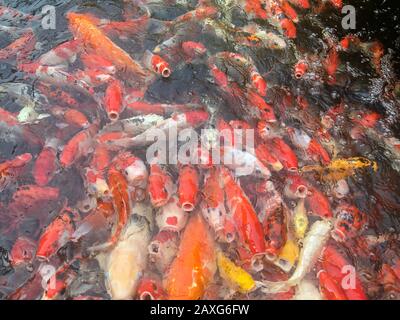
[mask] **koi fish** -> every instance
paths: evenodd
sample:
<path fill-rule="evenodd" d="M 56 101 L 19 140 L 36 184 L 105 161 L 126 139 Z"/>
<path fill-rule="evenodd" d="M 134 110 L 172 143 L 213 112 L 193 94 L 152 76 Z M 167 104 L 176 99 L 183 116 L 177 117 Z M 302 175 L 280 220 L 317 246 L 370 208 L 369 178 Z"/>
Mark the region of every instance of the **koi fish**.
<path fill-rule="evenodd" d="M 123 88 L 121 82 L 117 80 L 113 80 L 108 86 L 105 92 L 104 103 L 104 107 L 110 120 L 114 121 L 118 120 L 120 114 L 123 110 Z"/>
<path fill-rule="evenodd" d="M 87 69 L 92 70 L 98 70 L 106 73 L 112 75 L 116 73 L 116 68 L 111 62 L 100 55 L 85 53 L 84 53 L 80 55 L 80 59 Z"/>
<path fill-rule="evenodd" d="M 113 204 L 117 215 L 117 222 L 115 226 L 113 234 L 110 238 L 106 243 L 94 246 L 88 249 L 91 251 L 97 251 L 106 249 L 115 245 L 120 237 L 122 232 L 128 221 L 129 217 L 131 213 L 131 201 L 130 196 L 128 190 L 128 185 L 126 179 L 123 174 L 113 167 L 108 170 L 108 184 L 111 192 Z"/>
<path fill-rule="evenodd" d="M 304 198 L 300 198 L 294 210 L 293 215 L 293 221 L 295 232 L 296 237 L 299 239 L 303 239 L 305 235 L 308 225 L 308 219 L 305 208 L 305 203 Z"/>
<path fill-rule="evenodd" d="M 177 255 L 170 267 L 163 282 L 167 295 L 167 299 L 194 300 L 202 298 L 206 287 L 211 282 L 216 271 L 216 258 L 214 242 L 203 219 L 198 213 L 194 213 L 189 220 L 187 225 L 182 235 Z"/>
<path fill-rule="evenodd" d="M 90 18 L 82 14 L 78 14 L 70 11 L 67 15 L 67 19 L 69 20 L 69 27 L 75 38 L 83 43 L 83 45 L 88 52 L 102 56 L 116 66 L 119 71 L 128 71 L 140 77 L 145 77 L 147 74 L 140 65 L 136 62 L 122 49 L 111 41 L 93 22 Z"/>
<path fill-rule="evenodd" d="M 75 62 L 78 53 L 80 48 L 80 43 L 76 40 L 70 40 L 60 44 L 46 53 L 39 57 L 37 61 L 40 65 L 55 66 L 63 64 L 67 65 L 67 64 Z"/>
<path fill-rule="evenodd" d="M 36 183 L 40 186 L 45 186 L 51 181 L 55 174 L 57 167 L 57 147 L 60 142 L 56 139 L 51 139 L 46 142 L 44 147 L 38 156 L 35 163 L 33 170 L 33 175 Z"/>
<path fill-rule="evenodd" d="M 158 134 L 163 132 L 167 135 L 171 128 L 175 128 L 179 131 L 189 127 L 195 128 L 204 124 L 207 120 L 209 116 L 207 112 L 203 111 L 187 111 L 189 112 L 179 113 L 174 115 L 170 118 L 161 121 L 156 125 L 135 136 L 131 138 L 127 138 L 113 141 L 112 144 L 123 148 L 145 146 L 150 145 L 153 141 L 148 137 L 154 137 L 154 134 Z"/>
<path fill-rule="evenodd" d="M 155 267 L 159 272 L 163 273 L 167 270 L 169 266 L 176 256 L 178 249 L 179 242 L 178 241 L 178 233 L 170 231 L 161 231 L 155 235 L 151 241 L 148 247 L 149 256 L 149 260 Z"/>
<path fill-rule="evenodd" d="M 321 180 L 326 181 L 338 181 L 354 175 L 358 170 L 368 168 L 372 168 L 376 172 L 378 168 L 377 163 L 366 158 L 360 157 L 351 157 L 353 158 L 341 159 L 336 159 L 331 161 L 328 165 L 324 166 L 305 166 L 299 170 L 302 172 L 307 172 L 316 171 L 320 176 Z"/>
<path fill-rule="evenodd" d="M 224 229 L 225 223 L 226 211 L 224 203 L 225 197 L 223 188 L 220 179 L 218 175 L 218 171 L 214 169 L 210 169 L 206 176 L 204 178 L 204 183 L 202 191 L 203 200 L 200 205 L 202 214 L 204 218 L 216 233 L 220 233 Z"/>
<path fill-rule="evenodd" d="M 357 273 L 355 275 L 355 286 L 342 286 L 343 280 L 349 273 L 343 272 L 345 266 L 351 266 L 350 262 L 336 247 L 332 245 L 327 245 L 324 249 L 321 254 L 320 260 L 321 262 L 321 266 L 330 277 L 333 280 L 340 284 L 340 286 L 343 290 L 347 300 L 366 300 L 367 298 L 363 286 L 359 277 Z"/>
<path fill-rule="evenodd" d="M 241 188 L 234 180 L 229 171 L 225 168 L 221 168 L 220 173 L 222 179 L 226 197 L 227 206 L 232 217 L 237 232 L 239 236 L 239 241 L 250 250 L 253 255 L 264 254 L 266 249 L 262 226 L 253 207 Z"/>
<path fill-rule="evenodd" d="M 50 109 L 50 113 L 55 117 L 60 120 L 65 121 L 66 123 L 83 129 L 89 126 L 89 122 L 85 114 L 77 110 L 69 108 L 65 108 L 58 106 L 54 106 Z"/>
<path fill-rule="evenodd" d="M 46 228 L 39 238 L 38 245 L 36 253 L 36 257 L 38 258 L 47 260 L 69 241 L 70 241 L 75 230 L 75 227 L 73 217 L 76 216 L 73 212 L 68 209 L 64 209 Z"/>
<path fill-rule="evenodd" d="M 354 206 L 345 204 L 341 204 L 335 211 L 335 215 L 336 217 L 334 225 L 334 229 L 332 232 L 332 237 L 339 242 L 342 242 L 355 237 L 361 233 L 363 229 L 367 222 L 367 215 Z"/>
<path fill-rule="evenodd" d="M 178 186 L 178 191 L 179 203 L 183 210 L 188 211 L 188 212 L 193 211 L 197 202 L 197 195 L 199 188 L 199 179 L 197 171 L 193 166 L 187 165 L 181 167 L 179 171 Z"/>
<path fill-rule="evenodd" d="M 323 296 L 326 300 L 348 300 L 346 295 L 341 286 L 342 285 L 338 283 L 324 270 L 320 270 L 317 275 L 318 281 L 319 279 L 320 290 Z"/>
<path fill-rule="evenodd" d="M 217 261 L 219 273 L 222 278 L 231 286 L 235 289 L 242 293 L 246 293 L 250 292 L 256 288 L 256 284 L 251 275 L 241 268 L 242 267 L 237 266 L 220 251 L 217 254 Z"/>
<path fill-rule="evenodd" d="M 298 264 L 294 272 L 287 281 L 277 282 L 270 282 L 262 281 L 262 286 L 261 290 L 265 293 L 274 293 L 287 291 L 289 288 L 298 284 L 310 270 L 314 265 L 317 260 L 330 236 L 330 232 L 332 227 L 331 223 L 327 220 L 321 220 L 315 222 L 311 227 L 303 243 L 303 247 L 301 251 Z"/>
<path fill-rule="evenodd" d="M 11 179 L 14 179 L 19 169 L 22 168 L 28 164 L 32 159 L 32 155 L 30 153 L 26 153 L 18 156 L 13 159 L 0 163 L 0 190 L 3 191 L 7 186 L 10 183 Z"/>
<path fill-rule="evenodd" d="M 148 191 L 150 198 L 150 200 L 154 207 L 160 207 L 166 204 L 169 200 L 176 189 L 171 177 L 168 172 L 156 163 L 150 165 L 150 172 L 148 180 Z"/>
<path fill-rule="evenodd" d="M 36 255 L 36 244 L 31 239 L 24 237 L 19 237 L 13 245 L 13 246 L 10 252 L 10 259 L 13 266 L 17 266 L 24 263 L 28 263 L 32 262 Z"/>
<path fill-rule="evenodd" d="M 138 296 L 140 300 L 164 300 L 165 298 L 165 293 L 162 286 L 162 282 L 160 278 L 158 276 L 154 275 L 149 276 L 145 275 L 140 281 L 140 282 L 137 289 L 137 296 Z"/>
<path fill-rule="evenodd" d="M 147 247 L 150 242 L 150 232 L 148 224 L 145 218 L 137 215 L 131 215 L 128 220 L 122 231 L 118 242 L 106 258 L 102 258 L 106 261 L 101 263 L 107 275 L 107 287 L 112 299 L 117 300 L 123 300 L 132 299 L 136 294 L 141 276 L 145 269 L 147 262 Z"/>
<path fill-rule="evenodd" d="M 67 168 L 73 165 L 79 158 L 83 156 L 87 153 L 90 146 L 93 138 L 98 129 L 97 124 L 92 124 L 91 126 L 79 132 L 74 136 L 70 139 L 64 147 L 62 152 L 61 152 L 59 160 L 62 167 Z"/>
<path fill-rule="evenodd" d="M 169 65 L 161 56 L 154 54 L 148 50 L 144 53 L 143 60 L 143 64 L 149 69 L 160 75 L 165 78 L 168 78 L 171 74 L 170 66 Z"/>

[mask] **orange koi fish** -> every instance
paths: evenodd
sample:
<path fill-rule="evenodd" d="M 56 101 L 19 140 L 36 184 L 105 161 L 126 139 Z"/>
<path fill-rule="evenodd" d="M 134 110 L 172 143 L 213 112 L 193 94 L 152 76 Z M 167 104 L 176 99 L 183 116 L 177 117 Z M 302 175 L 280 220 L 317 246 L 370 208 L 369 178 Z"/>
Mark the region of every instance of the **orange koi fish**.
<path fill-rule="evenodd" d="M 216 260 L 214 242 L 208 230 L 207 225 L 200 215 L 196 212 L 190 219 L 183 233 L 177 256 L 172 263 L 164 280 L 164 287 L 167 294 L 167 298 L 173 300 L 177 299 L 182 300 L 196 300 L 202 298 L 208 284 L 212 281 L 216 268 Z"/>
<path fill-rule="evenodd" d="M 108 60 L 116 66 L 119 71 L 127 71 L 143 78 L 147 74 L 140 65 L 129 56 L 125 51 L 115 44 L 94 24 L 92 20 L 85 15 L 72 12 L 67 14 L 70 29 L 76 39 L 81 40 L 85 48 L 89 53 L 93 53 L 101 56 Z"/>

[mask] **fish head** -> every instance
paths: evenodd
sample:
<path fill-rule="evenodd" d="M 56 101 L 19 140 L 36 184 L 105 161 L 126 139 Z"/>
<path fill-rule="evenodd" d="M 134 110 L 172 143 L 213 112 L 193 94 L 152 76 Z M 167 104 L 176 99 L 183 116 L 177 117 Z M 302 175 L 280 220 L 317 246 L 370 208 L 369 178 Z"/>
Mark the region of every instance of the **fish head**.
<path fill-rule="evenodd" d="M 180 207 L 178 197 L 172 197 L 167 204 L 162 207 L 156 216 L 156 222 L 158 227 L 160 231 L 171 231 L 178 232 L 182 230 L 186 224 L 188 217 L 188 212 L 185 211 Z"/>

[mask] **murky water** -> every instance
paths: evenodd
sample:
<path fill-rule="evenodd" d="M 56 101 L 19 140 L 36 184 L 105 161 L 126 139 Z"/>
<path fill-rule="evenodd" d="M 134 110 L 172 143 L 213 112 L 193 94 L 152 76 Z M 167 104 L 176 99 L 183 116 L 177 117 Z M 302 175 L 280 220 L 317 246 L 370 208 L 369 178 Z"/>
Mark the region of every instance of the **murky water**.
<path fill-rule="evenodd" d="M 220 52 L 234 52 L 248 58 L 268 84 L 267 94 L 263 99 L 272 106 L 277 119 L 273 126 L 277 130 L 291 127 L 304 129 L 309 136 L 315 137 L 322 127 L 320 118 L 341 103 L 345 107 L 334 119 L 334 124 L 327 129 L 331 137 L 331 143 L 321 143 L 329 152 L 330 158 L 364 157 L 377 163 L 377 171 L 367 168 L 345 177 L 349 190 L 343 198 L 334 195 L 332 185 L 312 172 L 302 175 L 327 197 L 332 210 L 345 203 L 353 205 L 366 216 L 367 222 L 357 234 L 343 243 L 330 238 L 328 244 L 337 248 L 356 269 L 367 299 L 399 299 L 400 277 L 400 253 L 398 237 L 400 231 L 400 142 L 394 139 L 400 138 L 399 112 L 400 85 L 398 81 L 400 38 L 399 7 L 389 1 L 343 1 L 356 7 L 357 29 L 350 32 L 341 27 L 342 13 L 331 6 L 324 7 L 311 0 L 312 9 L 296 8 L 299 18 L 296 39 L 290 39 L 267 19 L 261 19 L 246 11 L 244 1 L 203 1 L 218 10 L 219 15 L 204 19 L 195 18 L 172 25 L 167 23 L 199 7 L 196 0 L 172 1 L 144 1 L 1 1 L 0 4 L 34 16 L 39 16 L 44 5 L 49 4 L 55 6 L 56 30 L 44 30 L 40 19 L 0 15 L 0 26 L 17 28 L 0 30 L 0 48 L 5 48 L 23 35 L 27 28 L 32 28 L 37 42 L 22 63 L 34 62 L 45 53 L 73 37 L 66 18 L 66 12 L 75 12 L 113 21 L 124 21 L 140 18 L 147 9 L 151 14 L 145 28 L 138 28 L 138 32 L 111 30 L 109 37 L 135 60 L 141 63 L 146 50 L 153 51 L 158 45 L 164 45 L 159 53 L 170 65 L 172 73 L 167 79 L 153 74 L 145 85 L 136 83 L 136 78 L 118 75 L 126 90 L 143 90 L 143 101 L 153 104 L 185 105 L 201 104 L 218 119 L 231 120 L 244 119 L 254 127 L 258 121 L 243 106 L 243 94 L 250 85 L 247 70 L 225 60 L 217 60 L 216 65 L 237 87 L 231 91 L 223 89 L 210 70 L 209 57 L 217 57 Z M 23 123 L 11 124 L 0 118 L 0 161 L 4 162 L 29 152 L 34 159 L 8 177 L 0 196 L 0 298 L 38 299 L 43 296 L 43 266 L 55 268 L 63 289 L 48 297 L 62 299 L 81 297 L 111 298 L 100 259 L 87 249 L 110 238 L 112 223 L 97 221 L 93 230 L 75 242 L 64 232 L 57 233 L 57 251 L 41 260 L 34 256 L 46 227 L 67 210 L 71 216 L 78 215 L 72 224 L 75 230 L 95 209 L 87 211 L 81 202 L 88 201 L 89 192 L 84 171 L 91 166 L 92 149 L 71 166 L 63 167 L 56 161 L 54 176 L 46 186 L 60 191 L 56 197 L 51 197 L 49 189 L 37 202 L 30 198 L 19 200 L 14 195 L 27 185 L 36 185 L 35 162 L 49 138 L 57 137 L 60 141 L 56 151 L 58 160 L 66 143 L 83 129 L 51 114 L 51 108 L 58 106 L 80 110 L 91 123 L 97 123 L 102 129 L 110 121 L 99 103 L 107 88 L 106 84 L 97 85 L 90 94 L 65 85 L 51 83 L 46 91 L 39 77 L 22 71 L 15 56 L 0 59 L 0 88 L 14 84 L 25 84 L 26 95 L 14 95 L 9 91 L 0 94 L 0 108 L 21 117 L 21 110 L 33 101 L 36 114 Z M 270 294 L 255 290 L 248 294 L 230 293 L 218 270 L 200 297 L 222 299 L 290 299 L 295 292 Z M 286 273 L 265 259 L 263 271 L 254 271 L 239 252 L 240 240 L 229 243 L 218 243 L 235 263 L 242 266 L 258 281 L 275 281 L 287 279 L 293 271 Z M 333 81 L 327 75 L 323 64 L 332 47 L 350 33 L 359 37 L 361 45 L 350 44 L 350 50 L 338 50 L 339 63 Z M 206 56 L 189 57 L 167 40 L 174 37 L 176 42 L 195 41 L 203 44 L 207 51 Z M 283 194 L 289 176 L 285 169 L 270 177 L 292 215 L 297 202 Z M 287 46 L 279 49 L 250 37 L 253 31 L 241 34 L 238 30 L 254 30 L 255 26 L 262 31 L 271 32 Z M 289 137 L 281 131 L 280 135 L 296 153 L 300 166 L 321 164 L 307 157 L 307 151 L 296 149 Z M 160 267 L 147 261 L 140 276 L 158 279 L 164 275 Z M 306 56 L 310 67 L 302 79 L 294 78 L 294 65 Z M 385 49 L 377 67 L 369 49 L 374 41 L 380 41 Z M 240 184 L 256 208 L 258 200 L 251 187 L 253 180 L 243 177 Z M 20 246 L 23 258 L 17 264 L 11 252 L 22 238 L 27 241 Z M 317 262 L 306 276 L 318 288 L 317 271 L 321 268 Z M 72 72 L 85 66 L 79 58 L 65 69 Z M 363 121 L 372 113 L 381 118 L 371 127 Z M 127 148 L 145 161 L 145 148 Z M 176 166 L 170 166 L 168 170 L 176 183 L 179 174 Z M 133 111 L 127 108 L 118 117 L 124 119 L 133 116 Z M 151 239 L 159 232 L 159 225 L 151 229 Z M 387 266 L 394 270 L 393 279 L 387 276 Z M 300 100 L 308 102 L 308 108 L 301 108 Z M 208 169 L 198 168 L 201 178 Z M 318 218 L 310 214 L 309 225 Z M 216 237 L 215 230 L 210 230 L 211 238 Z M 96 148 L 94 143 L 84 148 Z M 146 245 L 142 254 L 147 255 Z"/>

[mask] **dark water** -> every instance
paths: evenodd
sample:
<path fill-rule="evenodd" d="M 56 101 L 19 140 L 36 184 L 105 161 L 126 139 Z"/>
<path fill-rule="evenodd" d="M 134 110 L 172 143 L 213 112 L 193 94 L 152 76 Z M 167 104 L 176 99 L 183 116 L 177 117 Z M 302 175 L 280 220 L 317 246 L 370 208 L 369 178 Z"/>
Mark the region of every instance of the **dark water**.
<path fill-rule="evenodd" d="M 259 71 L 273 87 L 266 101 L 279 104 L 283 86 L 293 94 L 305 97 L 309 102 L 315 115 L 320 115 L 343 99 L 349 110 L 368 110 L 378 112 L 382 117 L 382 135 L 400 138 L 399 103 L 393 97 L 383 98 L 384 87 L 393 93 L 393 87 L 399 84 L 395 77 L 399 75 L 400 51 L 400 9 L 396 1 L 344 1 L 356 7 L 357 30 L 346 31 L 341 28 L 341 13 L 331 7 L 316 15 L 302 11 L 302 17 L 297 27 L 298 37 L 293 42 L 296 47 L 320 55 L 321 49 L 322 28 L 330 28 L 338 39 L 350 33 L 355 34 L 364 42 L 379 40 L 383 44 L 392 74 L 380 76 L 372 69 L 369 58 L 358 52 L 340 54 L 341 63 L 335 85 L 307 81 L 297 81 L 293 79 L 292 70 L 295 59 L 290 49 L 281 51 L 240 47 L 228 39 L 219 39 L 210 33 L 199 34 L 200 28 L 195 24 L 178 28 L 186 40 L 194 39 L 205 43 L 210 55 L 222 51 L 236 51 L 251 56 Z M 399 235 L 400 231 L 400 194 L 399 173 L 391 166 L 394 160 L 376 140 L 353 141 L 349 136 L 349 122 L 345 121 L 334 126 L 334 137 L 343 144 L 339 157 L 363 156 L 378 162 L 378 172 L 348 178 L 351 202 L 368 215 L 369 225 L 364 234 L 375 236 Z M 37 21 L 32 24 L 39 44 L 30 57 L 32 61 L 59 44 L 72 38 L 65 16 L 65 12 L 72 11 L 90 13 L 96 16 L 118 21 L 123 20 L 124 1 L 0 1 L 0 5 L 5 5 L 33 15 L 40 14 L 43 5 L 50 4 L 56 6 L 57 24 L 56 30 L 43 30 Z M 217 100 L 220 94 L 213 82 L 207 65 L 203 63 L 178 64 L 169 79 L 156 79 L 146 91 L 145 100 L 155 103 L 189 103 L 196 97 L 207 96 Z M 44 226 L 54 219 L 63 203 L 46 206 L 42 214 L 22 214 L 17 229 L 9 231 L 6 227 L 13 219 L 1 218 L 0 227 L 0 298 L 5 297 L 23 284 L 30 274 L 26 270 L 14 269 L 7 265 L 7 253 L 17 238 L 23 236 L 38 239 Z M 161 21 L 172 20 L 196 6 L 196 1 L 187 1 L 180 5 L 164 4 L 160 1 L 147 4 L 156 22 L 152 26 L 155 31 L 133 37 L 127 41 L 115 39 L 117 43 L 135 58 L 139 58 L 147 48 L 151 50 L 174 34 L 157 31 Z M 50 186 L 60 186 L 61 198 L 67 200 L 70 207 L 77 203 L 85 192 L 84 185 L 78 167 L 66 170 L 60 170 L 51 182 Z M 3 130 L 0 137 L 0 160 L 6 160 L 24 152 L 39 153 L 41 147 L 22 143 L 15 144 L 8 138 L 9 133 Z M 35 82 L 17 70 L 13 61 L 0 61 L 0 83 L 19 82 L 29 83 L 35 89 Z M 46 119 L 31 126 L 33 131 L 43 138 L 55 133 L 52 120 Z M 26 175 L 0 195 L 1 202 L 6 206 L 18 186 L 33 183 L 32 177 Z M 354 257 L 357 266 L 376 276 L 381 264 L 381 257 L 376 261 Z M 7 97 L 1 98 L 1 106 L 10 112 L 18 112 L 22 107 Z M 221 113 L 226 120 L 238 118 L 228 102 L 224 102 Z M 102 281 L 96 278 L 96 286 L 91 287 L 90 294 L 107 297 Z M 89 272 L 98 267 L 79 262 L 72 267 L 80 274 Z M 278 121 L 289 119 L 287 124 L 306 125 L 276 110 Z M 13 41 L 10 35 L 0 33 L 0 47 L 5 47 Z M 236 26 L 244 26 L 248 21 L 241 11 L 233 21 Z M 371 299 L 389 298 L 381 289 L 368 294 Z M 10 20 L 3 25 L 27 27 L 31 22 Z M 92 122 L 97 118 L 97 114 L 92 107 L 83 111 Z M 60 254 L 61 259 L 67 259 L 70 249 L 67 245 Z M 76 93 L 77 100 L 83 101 L 87 99 Z M 377 252 L 386 252 L 385 243 Z M 398 241 L 394 246 L 398 250 Z M 373 95 L 374 89 L 379 91 Z"/>

